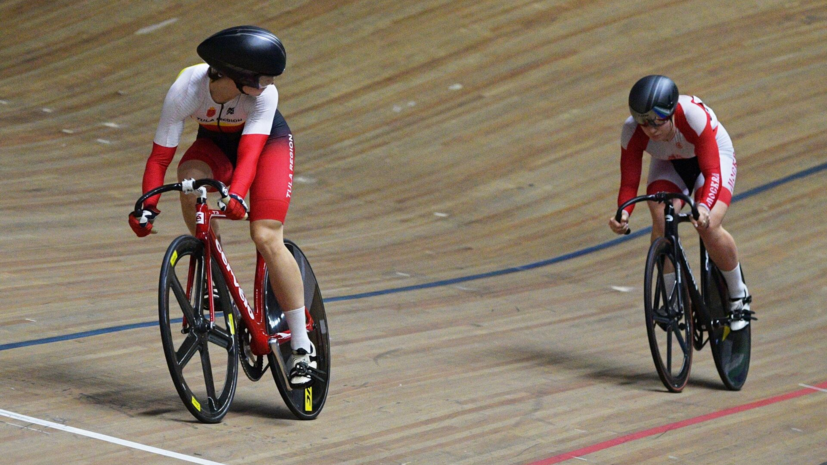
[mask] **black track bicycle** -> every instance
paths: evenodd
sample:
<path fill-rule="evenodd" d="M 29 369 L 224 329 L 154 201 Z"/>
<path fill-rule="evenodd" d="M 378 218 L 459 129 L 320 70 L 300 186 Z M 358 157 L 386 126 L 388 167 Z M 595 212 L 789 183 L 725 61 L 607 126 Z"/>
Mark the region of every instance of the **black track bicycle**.
<path fill-rule="evenodd" d="M 619 223 L 623 209 L 632 204 L 644 201 L 664 203 L 665 220 L 664 235 L 651 243 L 645 266 L 644 297 L 645 318 L 649 343 L 655 366 L 662 382 L 669 391 L 681 392 L 687 383 L 691 367 L 693 350 L 700 350 L 709 342 L 719 376 L 728 390 L 739 390 L 745 384 L 749 368 L 752 324 L 736 332 L 730 329 L 730 322 L 737 320 L 755 320 L 751 312 L 730 314 L 727 284 L 719 269 L 710 259 L 702 240 L 700 246 L 700 289 L 690 267 L 678 233 L 678 224 L 698 218 L 698 212 L 691 198 L 681 193 L 661 193 L 634 197 L 619 207 L 615 218 Z M 672 199 L 680 199 L 691 207 L 691 213 L 677 213 Z M 674 282 L 670 284 L 663 276 L 674 272 Z"/>

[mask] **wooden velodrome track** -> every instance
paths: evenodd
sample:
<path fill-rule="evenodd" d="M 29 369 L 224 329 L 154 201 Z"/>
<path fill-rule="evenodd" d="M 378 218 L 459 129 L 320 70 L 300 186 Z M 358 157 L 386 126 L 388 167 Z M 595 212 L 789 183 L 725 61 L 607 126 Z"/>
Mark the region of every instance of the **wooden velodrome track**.
<path fill-rule="evenodd" d="M 0 4 L 0 364 L 0 463 L 184 463 L 163 450 L 206 463 L 557 463 L 827 463 L 827 298 L 825 202 L 827 127 L 827 4 L 823 0 L 703 1 L 420 1 L 155 2 L 6 0 Z M 333 381 L 326 407 L 317 421 L 299 422 L 288 412 L 269 376 L 255 385 L 241 376 L 233 407 L 220 425 L 198 424 L 184 409 L 169 379 L 156 324 L 157 269 L 168 242 L 185 231 L 174 195 L 163 197 L 156 235 L 139 241 L 126 226 L 166 91 L 180 69 L 199 61 L 194 48 L 207 34 L 237 24 L 259 24 L 279 34 L 288 49 L 288 70 L 278 81 L 281 108 L 297 138 L 297 183 L 286 231 L 307 252 L 322 286 L 332 329 Z M 737 242 L 759 320 L 753 327 L 753 358 L 749 378 L 742 392 L 724 391 L 707 348 L 696 354 L 690 384 L 682 394 L 668 394 L 658 380 L 648 349 L 642 311 L 642 272 L 648 240 L 641 236 L 616 243 L 606 224 L 615 207 L 619 174 L 619 137 L 630 86 L 651 72 L 671 75 L 684 93 L 699 95 L 714 109 L 734 140 L 739 169 L 735 200 L 725 223 Z M 225 224 L 223 236 L 236 272 L 249 294 L 252 290 L 253 249 L 244 223 Z M 176 161 L 194 138 L 195 124 L 188 121 Z M 650 226 L 644 206 L 632 217 L 635 230 Z M 694 266 L 698 240 L 684 227 Z"/>

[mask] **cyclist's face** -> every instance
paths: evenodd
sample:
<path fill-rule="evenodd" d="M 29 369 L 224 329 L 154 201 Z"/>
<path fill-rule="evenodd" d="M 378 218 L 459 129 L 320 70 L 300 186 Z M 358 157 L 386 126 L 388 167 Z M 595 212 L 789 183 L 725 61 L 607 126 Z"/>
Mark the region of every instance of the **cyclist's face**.
<path fill-rule="evenodd" d="M 674 126 L 671 118 L 665 119 L 658 119 L 646 122 L 646 124 L 640 125 L 644 132 L 650 139 L 658 141 L 666 141 L 672 138 Z"/>

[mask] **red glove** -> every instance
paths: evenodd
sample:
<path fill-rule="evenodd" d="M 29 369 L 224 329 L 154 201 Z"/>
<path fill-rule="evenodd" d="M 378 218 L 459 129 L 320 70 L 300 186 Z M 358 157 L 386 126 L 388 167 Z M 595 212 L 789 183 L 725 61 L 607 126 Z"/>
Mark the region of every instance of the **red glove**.
<path fill-rule="evenodd" d="M 221 209 L 229 219 L 238 220 L 246 218 L 249 210 L 243 198 L 236 194 L 230 192 L 229 196 L 222 199 L 222 204 Z"/>
<path fill-rule="evenodd" d="M 150 234 L 153 224 L 155 218 L 160 214 L 159 210 L 153 207 L 149 207 L 141 211 L 136 211 L 129 214 L 129 225 L 138 237 L 144 237 Z"/>

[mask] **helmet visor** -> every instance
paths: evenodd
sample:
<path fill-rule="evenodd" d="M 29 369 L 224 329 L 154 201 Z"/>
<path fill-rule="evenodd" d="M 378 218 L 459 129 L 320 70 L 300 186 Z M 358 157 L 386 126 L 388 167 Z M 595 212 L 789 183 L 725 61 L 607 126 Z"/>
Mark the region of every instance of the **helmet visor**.
<path fill-rule="evenodd" d="M 651 110 L 645 113 L 639 113 L 630 109 L 631 115 L 637 124 L 645 126 L 659 127 L 669 120 L 672 115 L 669 111 L 655 107 Z"/>

